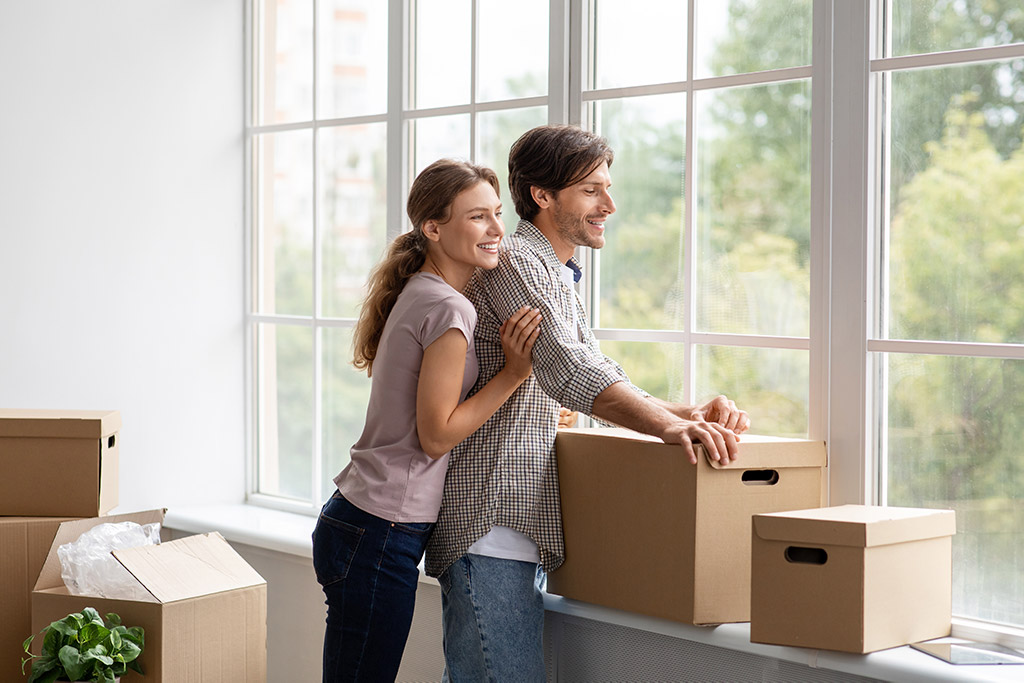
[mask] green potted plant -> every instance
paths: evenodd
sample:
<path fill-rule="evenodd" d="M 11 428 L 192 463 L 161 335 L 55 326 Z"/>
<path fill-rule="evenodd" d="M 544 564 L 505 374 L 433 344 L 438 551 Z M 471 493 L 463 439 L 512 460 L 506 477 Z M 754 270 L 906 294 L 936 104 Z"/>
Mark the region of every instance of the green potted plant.
<path fill-rule="evenodd" d="M 86 681 L 94 683 L 112 683 L 129 670 L 143 674 L 137 660 L 144 647 L 144 630 L 140 627 L 125 628 L 117 614 L 108 613 L 105 621 L 94 608 L 88 607 L 79 613 L 73 613 L 58 621 L 54 621 L 40 632 L 44 637 L 40 656 L 29 651 L 35 635 L 30 636 L 22 643 L 26 655 L 22 662 L 23 675 L 27 662 L 33 662 L 27 683 L 52 683 L 56 681 Z"/>

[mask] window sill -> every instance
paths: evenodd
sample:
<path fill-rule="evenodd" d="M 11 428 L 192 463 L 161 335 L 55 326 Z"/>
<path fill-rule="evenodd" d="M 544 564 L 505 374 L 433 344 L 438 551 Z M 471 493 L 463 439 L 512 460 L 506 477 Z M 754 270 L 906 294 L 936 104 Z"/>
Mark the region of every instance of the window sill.
<path fill-rule="evenodd" d="M 562 614 L 623 626 L 729 649 L 824 669 L 884 680 L 947 681 L 1020 681 L 1024 675 L 1024 665 L 954 666 L 905 646 L 863 655 L 752 643 L 749 639 L 749 623 L 727 624 L 714 627 L 697 627 L 589 604 L 545 594 L 545 609 Z M 219 532 L 230 541 L 311 560 L 311 534 L 316 521 L 315 517 L 250 505 L 239 504 L 181 508 L 167 511 L 165 527 L 191 533 Z M 997 633 L 989 625 L 957 621 L 954 625 L 955 635 L 982 640 L 998 640 L 1011 647 L 1021 647 L 1023 634 L 1009 630 Z M 436 585 L 436 580 L 426 576 L 421 569 L 421 582 Z"/>

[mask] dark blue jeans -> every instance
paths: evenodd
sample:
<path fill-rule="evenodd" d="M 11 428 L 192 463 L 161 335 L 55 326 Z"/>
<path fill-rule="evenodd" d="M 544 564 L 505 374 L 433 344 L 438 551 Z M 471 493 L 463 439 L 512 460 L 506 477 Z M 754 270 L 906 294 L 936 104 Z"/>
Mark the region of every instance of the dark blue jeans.
<path fill-rule="evenodd" d="M 363 511 L 347 501 L 338 491 L 331 498 L 324 506 L 313 533 L 313 563 L 317 578 L 326 596 L 327 613 L 323 655 L 323 682 L 328 683 L 343 681 L 395 681 L 411 624 L 419 575 L 418 566 L 434 524 L 390 522 Z"/>

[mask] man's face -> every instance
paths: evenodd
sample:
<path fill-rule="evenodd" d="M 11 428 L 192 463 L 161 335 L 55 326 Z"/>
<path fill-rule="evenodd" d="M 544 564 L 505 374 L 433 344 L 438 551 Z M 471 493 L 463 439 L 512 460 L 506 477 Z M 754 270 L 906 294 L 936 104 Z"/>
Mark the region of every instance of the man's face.
<path fill-rule="evenodd" d="M 553 197 L 552 216 L 559 237 L 566 242 L 575 246 L 585 246 L 600 250 L 605 244 L 604 232 L 606 218 L 617 209 L 609 192 L 611 181 L 609 169 L 607 163 L 603 162 L 588 175 L 580 181 L 557 192 Z"/>

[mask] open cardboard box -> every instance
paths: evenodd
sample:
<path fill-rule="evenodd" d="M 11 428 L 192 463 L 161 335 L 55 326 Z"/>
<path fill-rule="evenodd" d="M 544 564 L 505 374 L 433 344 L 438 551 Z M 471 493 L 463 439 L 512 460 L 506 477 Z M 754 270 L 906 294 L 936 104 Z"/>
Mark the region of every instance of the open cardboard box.
<path fill-rule="evenodd" d="M 0 515 L 72 517 L 92 517 L 105 514 L 118 505 L 118 470 L 120 415 L 117 411 L 5 410 L 0 410 L 0 470 L 4 473 L 0 480 Z"/>
<path fill-rule="evenodd" d="M 67 518 L 39 517 L 30 518 L 18 517 L 0 517 L 0 605 L 3 609 L 0 625 L 0 670 L 0 681 L 23 681 L 18 653 L 22 651 L 22 642 L 32 633 L 31 610 L 31 593 L 50 548 L 58 527 Z"/>
<path fill-rule="evenodd" d="M 113 599 L 71 595 L 63 583 L 57 549 L 62 544 L 76 541 L 82 533 L 101 523 L 131 521 L 143 524 L 163 521 L 163 509 L 137 513 L 65 522 L 59 526 L 32 595 L 32 629 L 37 632 L 53 621 L 91 605 L 102 615 L 114 611 L 126 626 L 141 626 L 145 631 L 145 650 L 138 660 L 146 675 L 140 677 L 131 671 L 122 678 L 122 683 L 144 682 L 189 683 L 257 683 L 266 680 L 266 582 L 217 532 L 191 536 L 157 545 L 113 551 L 115 557 L 151 595 L 145 600 Z"/>
<path fill-rule="evenodd" d="M 752 596 L 751 640 L 755 642 L 864 653 L 950 635 L 951 624 L 952 536 L 955 532 L 955 512 L 948 510 L 852 505 L 758 515 L 752 518 Z"/>
<path fill-rule="evenodd" d="M 702 447 L 697 445 L 698 465 L 689 464 L 681 446 L 665 444 L 659 439 L 620 428 L 579 428 L 559 430 L 556 441 L 566 559 L 561 567 L 548 575 L 547 591 L 570 598 L 675 621 L 699 624 L 749 621 L 750 612 L 750 569 L 751 517 L 754 513 L 819 507 L 822 503 L 826 450 L 823 442 L 747 435 L 741 438 L 739 459 L 724 466 L 709 460 Z"/>

